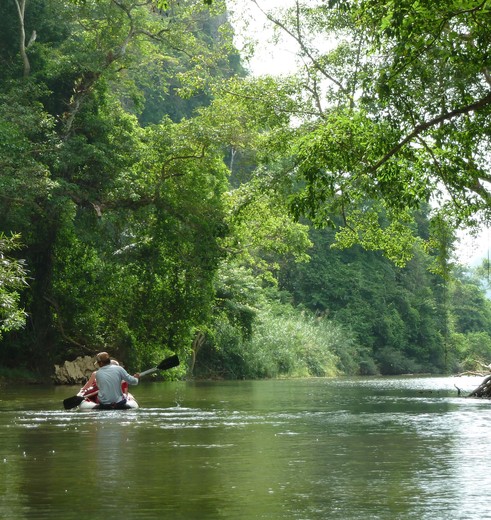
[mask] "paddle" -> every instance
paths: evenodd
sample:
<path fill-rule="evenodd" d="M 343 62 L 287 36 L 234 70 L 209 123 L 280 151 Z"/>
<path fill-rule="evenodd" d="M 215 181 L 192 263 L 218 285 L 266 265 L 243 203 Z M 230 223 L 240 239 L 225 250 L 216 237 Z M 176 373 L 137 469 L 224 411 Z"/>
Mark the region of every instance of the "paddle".
<path fill-rule="evenodd" d="M 160 364 L 153 368 L 144 371 L 140 373 L 140 377 L 153 373 L 160 370 L 166 370 L 175 367 L 179 365 L 179 359 L 177 355 L 173 355 L 163 360 Z M 82 396 L 77 395 L 65 399 L 63 403 L 65 410 L 69 410 L 78 406 L 83 402 L 86 397 L 90 397 L 98 393 L 98 391 Z"/>
<path fill-rule="evenodd" d="M 140 377 L 153 373 L 160 370 L 166 370 L 175 367 L 179 365 L 179 359 L 177 355 L 173 355 L 163 360 L 160 364 L 153 368 L 144 371 L 140 373 Z"/>
<path fill-rule="evenodd" d="M 97 391 L 81 396 L 77 395 L 64 399 L 63 403 L 65 410 L 68 410 L 74 408 L 78 406 L 83 402 L 86 397 L 93 397 L 91 396 L 97 395 L 98 391 L 97 389 Z"/>

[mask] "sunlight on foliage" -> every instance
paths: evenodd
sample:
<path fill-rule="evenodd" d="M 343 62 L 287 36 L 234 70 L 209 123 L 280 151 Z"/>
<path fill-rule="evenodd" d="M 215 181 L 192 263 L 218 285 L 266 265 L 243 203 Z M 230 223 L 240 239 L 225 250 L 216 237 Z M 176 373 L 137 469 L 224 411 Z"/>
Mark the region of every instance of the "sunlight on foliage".
<path fill-rule="evenodd" d="M 27 285 L 27 275 L 23 260 L 15 260 L 8 254 L 21 247 L 19 235 L 12 235 L 8 237 L 0 233 L 0 339 L 1 333 L 21 328 L 25 325 L 26 313 L 20 307 L 20 290 L 24 289 Z"/>

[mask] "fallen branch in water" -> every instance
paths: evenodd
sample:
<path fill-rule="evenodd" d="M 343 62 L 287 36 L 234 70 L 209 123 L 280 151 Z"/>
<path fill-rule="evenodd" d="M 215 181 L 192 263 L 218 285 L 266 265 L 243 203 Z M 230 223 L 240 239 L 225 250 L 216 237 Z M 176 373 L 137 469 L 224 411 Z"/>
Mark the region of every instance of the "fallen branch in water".
<path fill-rule="evenodd" d="M 474 391 L 470 393 L 467 397 L 490 398 L 491 400 L 491 375 L 488 375 L 483 381 Z"/>

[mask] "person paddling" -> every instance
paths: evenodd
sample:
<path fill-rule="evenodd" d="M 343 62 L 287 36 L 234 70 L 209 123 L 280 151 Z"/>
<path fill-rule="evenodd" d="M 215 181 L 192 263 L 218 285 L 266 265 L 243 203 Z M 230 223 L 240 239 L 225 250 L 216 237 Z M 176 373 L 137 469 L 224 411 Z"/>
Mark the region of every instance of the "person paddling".
<path fill-rule="evenodd" d="M 140 374 L 130 375 L 124 368 L 119 365 L 111 363 L 111 358 L 107 352 L 100 352 L 96 357 L 96 364 L 100 367 L 96 374 L 96 382 L 99 390 L 98 395 L 99 405 L 97 406 L 101 409 L 126 409 L 126 398 L 122 390 L 121 384 L 124 381 L 131 385 L 138 385 Z"/>
<path fill-rule="evenodd" d="M 80 390 L 77 395 L 82 396 L 86 396 L 84 395 L 89 394 L 95 393 L 95 395 L 90 398 L 95 402 L 99 402 L 97 400 L 97 393 L 98 389 L 96 379 L 96 375 L 97 371 L 93 371 L 90 376 L 88 380 Z M 125 380 L 122 383 L 122 389 L 123 393 L 127 398 L 128 390 L 128 384 Z M 113 358 L 111 358 L 111 364 L 119 365 L 119 362 Z M 98 366 L 97 360 L 94 365 Z"/>

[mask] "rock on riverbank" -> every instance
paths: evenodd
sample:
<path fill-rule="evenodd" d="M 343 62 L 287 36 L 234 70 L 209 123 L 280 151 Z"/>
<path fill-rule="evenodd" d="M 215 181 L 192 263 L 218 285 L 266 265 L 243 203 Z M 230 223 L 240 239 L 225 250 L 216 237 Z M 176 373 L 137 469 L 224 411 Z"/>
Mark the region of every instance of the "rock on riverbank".
<path fill-rule="evenodd" d="M 66 361 L 61 365 L 55 365 L 55 372 L 53 379 L 56 384 L 83 384 L 87 381 L 91 374 L 95 370 L 94 363 L 94 358 L 90 356 L 81 356 L 72 361 Z"/>

